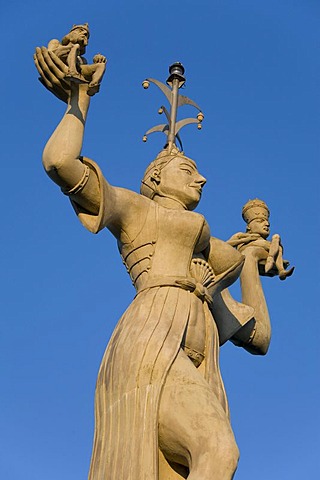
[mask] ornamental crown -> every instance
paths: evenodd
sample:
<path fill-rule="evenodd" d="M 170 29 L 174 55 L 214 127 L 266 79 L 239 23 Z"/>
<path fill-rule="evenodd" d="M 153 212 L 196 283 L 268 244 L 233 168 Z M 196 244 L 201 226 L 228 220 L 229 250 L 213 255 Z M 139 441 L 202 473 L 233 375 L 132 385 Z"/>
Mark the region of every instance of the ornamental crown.
<path fill-rule="evenodd" d="M 269 219 L 270 212 L 265 202 L 262 200 L 255 198 L 257 199 L 250 200 L 243 206 L 242 211 L 242 217 L 247 224 L 251 222 L 253 220 L 259 218 L 263 218 L 267 220 Z"/>
<path fill-rule="evenodd" d="M 70 32 L 79 28 L 83 28 L 83 29 L 87 30 L 88 34 L 89 32 L 89 27 L 88 23 L 84 23 L 86 24 L 74 24 L 70 31 Z"/>

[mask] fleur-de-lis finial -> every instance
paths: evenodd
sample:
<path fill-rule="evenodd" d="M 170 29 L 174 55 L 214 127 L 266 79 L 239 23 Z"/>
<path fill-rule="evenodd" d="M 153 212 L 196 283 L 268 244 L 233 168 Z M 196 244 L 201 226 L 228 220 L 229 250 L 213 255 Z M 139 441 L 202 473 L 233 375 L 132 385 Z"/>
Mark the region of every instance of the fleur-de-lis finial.
<path fill-rule="evenodd" d="M 184 76 L 185 69 L 180 62 L 176 62 L 169 67 L 169 76 L 166 82 L 168 86 L 157 80 L 151 78 L 145 79 L 142 83 L 143 88 L 149 88 L 150 82 L 155 84 L 163 92 L 170 104 L 170 111 L 169 113 L 165 106 L 161 106 L 158 111 L 159 114 L 165 113 L 168 123 L 155 126 L 147 131 L 143 137 L 143 141 L 147 141 L 147 135 L 156 132 L 164 132 L 167 136 L 167 141 L 165 146 L 170 151 L 173 145 L 176 145 L 176 138 L 178 141 L 182 151 L 182 144 L 179 132 L 181 128 L 188 124 L 194 123 L 198 123 L 198 129 L 201 129 L 204 116 L 200 108 L 197 104 L 187 97 L 179 94 L 179 89 L 184 85 L 186 80 Z M 177 115 L 178 107 L 183 105 L 190 105 L 196 108 L 199 112 L 196 118 L 188 118 L 178 121 L 177 120 Z"/>

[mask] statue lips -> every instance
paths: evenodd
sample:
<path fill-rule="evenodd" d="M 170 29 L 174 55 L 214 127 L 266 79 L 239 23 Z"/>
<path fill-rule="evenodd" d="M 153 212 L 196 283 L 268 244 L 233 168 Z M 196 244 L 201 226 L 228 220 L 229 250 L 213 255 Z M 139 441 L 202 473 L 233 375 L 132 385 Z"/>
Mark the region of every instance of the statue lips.
<path fill-rule="evenodd" d="M 189 186 L 188 187 L 195 189 L 199 194 L 200 198 L 202 194 L 202 186 L 198 185 L 200 184 L 191 183 L 187 185 Z"/>

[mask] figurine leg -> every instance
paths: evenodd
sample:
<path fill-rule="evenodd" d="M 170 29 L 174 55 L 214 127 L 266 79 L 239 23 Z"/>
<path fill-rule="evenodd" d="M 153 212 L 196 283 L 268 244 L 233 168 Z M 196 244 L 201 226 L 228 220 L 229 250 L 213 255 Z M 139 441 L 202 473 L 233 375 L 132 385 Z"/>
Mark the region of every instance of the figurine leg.
<path fill-rule="evenodd" d="M 293 274 L 295 267 L 290 268 L 289 270 L 285 270 L 283 269 L 279 271 L 279 276 L 280 280 L 285 280 L 285 279 Z"/>
<path fill-rule="evenodd" d="M 277 269 L 278 269 L 279 275 L 280 280 L 284 280 L 288 277 L 292 275 L 294 270 L 294 267 L 290 268 L 289 270 L 285 270 L 284 266 L 283 257 L 283 248 L 280 243 L 280 236 L 279 239 L 279 244 L 277 256 L 275 262 Z"/>
<path fill-rule="evenodd" d="M 99 92 L 101 82 L 106 68 L 106 64 L 104 63 L 97 63 L 95 64 L 94 65 L 94 73 L 93 73 L 91 81 L 89 85 L 88 91 L 88 95 L 92 96 L 97 93 Z"/>
<path fill-rule="evenodd" d="M 70 51 L 67 59 L 67 63 L 69 68 L 69 72 L 68 77 L 76 77 L 80 76 L 78 71 L 77 68 L 77 58 L 80 46 L 79 44 L 74 44 Z"/>
<path fill-rule="evenodd" d="M 182 473 L 178 478 L 188 478 L 188 480 L 231 480 L 236 470 L 238 458 L 238 450 L 229 421 L 222 407 L 205 380 L 184 352 L 181 350 L 170 370 L 161 395 L 159 411 L 159 446 L 166 460 L 173 465 L 181 465 L 189 468 L 189 475 L 185 477 Z"/>
<path fill-rule="evenodd" d="M 267 273 L 274 267 L 279 256 L 280 250 L 280 235 L 276 234 L 272 236 L 272 240 L 271 240 L 269 252 L 268 257 L 266 261 L 265 268 L 265 272 Z"/>

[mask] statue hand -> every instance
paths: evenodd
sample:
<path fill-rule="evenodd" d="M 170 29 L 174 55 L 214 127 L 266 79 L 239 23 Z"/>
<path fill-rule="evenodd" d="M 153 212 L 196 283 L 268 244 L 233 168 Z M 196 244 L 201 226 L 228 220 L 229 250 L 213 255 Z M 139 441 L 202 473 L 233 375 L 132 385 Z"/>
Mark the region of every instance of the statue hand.
<path fill-rule="evenodd" d="M 254 241 L 255 240 L 256 240 L 261 237 L 260 236 L 259 234 L 246 232 L 247 233 L 240 233 L 238 234 L 238 238 L 241 242 L 242 243 L 247 244 Z"/>
<path fill-rule="evenodd" d="M 35 65 L 40 75 L 39 81 L 52 93 L 58 98 L 67 104 L 70 94 L 70 84 L 64 79 L 66 74 L 68 73 L 68 68 L 55 54 L 44 47 L 37 47 L 34 56 Z"/>
<path fill-rule="evenodd" d="M 235 234 L 226 242 L 235 247 L 236 247 L 245 245 L 258 239 L 260 236 L 259 234 L 251 233 L 245 232 L 247 233 L 240 232 Z"/>

